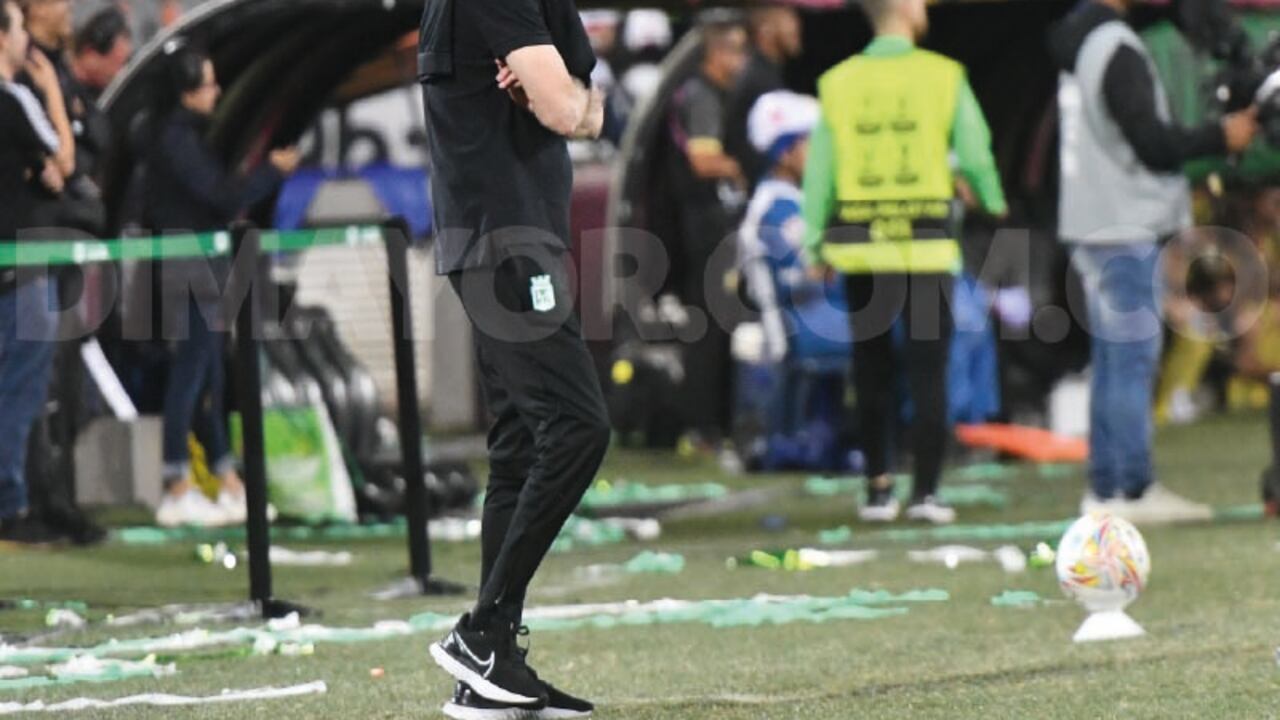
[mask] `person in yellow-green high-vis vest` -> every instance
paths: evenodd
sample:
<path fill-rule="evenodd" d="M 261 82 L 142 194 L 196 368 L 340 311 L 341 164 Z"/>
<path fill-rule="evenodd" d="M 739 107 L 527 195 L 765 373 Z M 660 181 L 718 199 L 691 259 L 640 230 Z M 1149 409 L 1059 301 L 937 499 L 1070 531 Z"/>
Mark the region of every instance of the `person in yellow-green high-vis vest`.
<path fill-rule="evenodd" d="M 907 518 L 942 524 L 954 522 L 955 512 L 937 499 L 937 489 L 948 438 L 946 371 L 953 325 L 948 299 L 962 260 L 958 238 L 961 207 L 956 188 L 962 181 L 987 213 L 1002 217 L 1008 211 L 990 145 L 990 131 L 961 64 L 914 46 L 928 28 L 926 0 L 861 0 L 877 35 L 864 51 L 831 69 L 818 82 L 823 119 L 812 137 L 805 182 L 806 255 L 816 273 L 834 271 L 845 276 L 854 340 L 854 373 L 859 425 L 869 476 L 868 497 L 858 514 L 866 522 L 890 522 L 900 515 L 890 473 L 891 437 L 898 413 L 893 395 L 899 367 L 907 374 L 914 409 L 910 445 L 914 459 L 914 487 Z M 892 330 L 900 320 L 906 333 L 901 360 L 896 356 Z"/>

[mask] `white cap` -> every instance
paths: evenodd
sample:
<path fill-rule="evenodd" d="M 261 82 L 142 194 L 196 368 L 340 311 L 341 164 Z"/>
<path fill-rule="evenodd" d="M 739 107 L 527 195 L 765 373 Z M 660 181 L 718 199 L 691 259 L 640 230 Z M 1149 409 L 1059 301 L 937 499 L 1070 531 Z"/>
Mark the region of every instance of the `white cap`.
<path fill-rule="evenodd" d="M 621 13 L 614 10 L 602 9 L 604 10 L 591 10 L 581 11 L 580 15 L 585 28 L 589 33 L 598 30 L 611 27 L 615 27 L 621 22 Z"/>
<path fill-rule="evenodd" d="M 637 9 L 628 13 L 623 34 L 624 45 L 630 51 L 635 52 L 648 48 L 666 49 L 673 43 L 673 33 L 670 19 L 665 11 L 654 9 Z"/>
<path fill-rule="evenodd" d="M 774 91 L 761 96 L 751 110 L 748 120 L 748 131 L 751 142 L 758 152 L 768 155 L 787 149 L 776 147 L 784 139 L 810 135 L 820 119 L 820 107 L 818 101 L 813 97 L 788 91 Z"/>

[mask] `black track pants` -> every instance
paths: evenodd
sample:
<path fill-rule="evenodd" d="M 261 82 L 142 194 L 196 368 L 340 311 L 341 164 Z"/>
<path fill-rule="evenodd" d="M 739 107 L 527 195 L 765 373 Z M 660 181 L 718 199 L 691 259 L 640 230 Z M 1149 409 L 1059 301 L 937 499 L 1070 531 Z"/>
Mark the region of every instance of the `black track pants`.
<path fill-rule="evenodd" d="M 493 420 L 488 439 L 491 475 L 485 497 L 482 537 L 482 585 L 474 618 L 480 623 L 491 620 L 496 612 L 505 621 L 518 623 L 528 585 L 562 527 L 594 479 L 608 447 L 611 433 L 599 380 L 582 336 L 561 251 L 530 247 L 528 256 L 508 259 L 496 268 L 469 269 L 449 276 L 471 319 L 476 353 L 486 404 Z"/>

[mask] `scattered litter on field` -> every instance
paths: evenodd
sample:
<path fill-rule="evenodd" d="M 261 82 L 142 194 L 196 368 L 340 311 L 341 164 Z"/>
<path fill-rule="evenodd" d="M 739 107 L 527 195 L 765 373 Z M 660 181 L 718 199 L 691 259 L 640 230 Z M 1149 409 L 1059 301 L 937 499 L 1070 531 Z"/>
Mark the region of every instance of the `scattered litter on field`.
<path fill-rule="evenodd" d="M 950 596 L 942 590 L 917 590 L 901 594 L 855 590 L 843 597 L 761 596 L 744 599 L 693 601 L 664 600 L 647 603 L 631 602 L 550 606 L 529 609 L 523 616 L 530 628 L 548 630 L 567 629 L 586 626 L 607 627 L 662 623 L 701 622 L 719 628 L 763 623 L 816 622 L 839 619 L 872 619 L 907 613 L 906 604 L 945 602 Z M 241 627 L 218 632 L 198 628 L 166 636 L 110 640 L 97 646 L 76 648 L 0 646 L 0 665 L 27 667 L 67 662 L 80 657 L 125 659 L 160 654 L 168 656 L 211 648 L 234 646 L 252 650 L 270 647 L 272 652 L 306 654 L 322 643 L 357 643 L 400 638 L 426 632 L 433 633 L 448 630 L 458 621 L 455 614 L 424 613 L 405 621 L 383 621 L 369 627 L 334 628 L 313 624 L 302 625 L 296 614 L 255 628 Z M 280 649 L 287 645 L 299 646 L 288 650 Z"/>
<path fill-rule="evenodd" d="M 644 551 L 623 565 L 625 572 L 633 574 L 680 574 L 684 570 L 686 563 L 683 555 L 671 553 Z"/>
<path fill-rule="evenodd" d="M 595 547 L 622 543 L 629 539 L 645 542 L 656 540 L 661 534 L 661 524 L 658 520 L 650 518 L 608 518 L 596 520 L 575 516 L 571 516 L 552 546 L 552 552 L 561 553 L 581 547 Z"/>
<path fill-rule="evenodd" d="M 239 622 L 250 620 L 259 616 L 260 612 L 253 603 L 242 603 L 199 605 L 183 604 L 173 604 L 155 608 L 145 609 L 119 616 L 109 615 L 106 620 L 107 625 L 113 627 L 128 627 L 147 624 L 173 624 L 189 626 L 204 623 Z"/>
<path fill-rule="evenodd" d="M 1028 609 L 1042 606 L 1048 602 L 1034 591 L 1021 591 L 1007 590 L 1000 595 L 992 598 L 990 602 L 993 607 L 1007 608 Z"/>
<path fill-rule="evenodd" d="M 826 545 L 835 545 L 847 543 L 853 539 L 854 534 L 852 529 L 849 526 L 845 525 L 836 528 L 820 531 L 818 535 L 819 543 Z"/>
<path fill-rule="evenodd" d="M 1029 559 L 1029 565 L 1033 568 L 1040 569 L 1053 567 L 1056 560 L 1056 552 L 1052 546 L 1045 542 L 1039 542 Z"/>
<path fill-rule="evenodd" d="M 994 542 L 1024 540 L 1057 540 L 1075 522 L 1074 518 L 1069 520 L 985 525 L 955 525 L 930 528 L 907 528 L 889 529 L 867 534 L 863 540 L 881 540 L 895 542 L 922 542 L 931 541 L 954 542 Z"/>
<path fill-rule="evenodd" d="M 878 557 L 877 551 L 869 550 L 829 551 L 810 548 L 780 550 L 755 550 L 748 554 L 740 557 L 730 558 L 726 561 L 726 567 L 730 569 L 750 567 L 772 570 L 803 571 L 826 568 L 848 567 L 872 561 Z"/>
<path fill-rule="evenodd" d="M 82 601 L 43 601 L 27 598 L 21 598 L 12 600 L 0 600 L 0 611 L 9 610 L 20 610 L 27 611 L 44 609 L 45 610 L 65 609 L 84 614 L 88 612 L 88 604 Z"/>
<path fill-rule="evenodd" d="M 1265 507 L 1261 504 L 1247 504 L 1249 505 L 1230 506 L 1214 508 L 1213 519 L 1220 522 L 1233 521 L 1243 522 L 1258 521 L 1266 518 Z"/>
<path fill-rule="evenodd" d="M 80 629 L 86 627 L 88 623 L 83 617 L 73 610 L 65 609 L 50 609 L 45 616 L 45 626 L 52 628 L 59 628 Z"/>
<path fill-rule="evenodd" d="M 1011 574 L 1017 574 L 1025 572 L 1028 566 L 1028 557 L 1020 548 L 1010 545 L 998 547 L 993 553 L 993 556 L 1005 572 Z"/>
<path fill-rule="evenodd" d="M 986 507 L 1002 509 L 1008 505 L 1008 496 L 1006 492 L 985 484 L 971 483 L 962 485 L 944 486 L 939 491 L 939 498 L 943 503 L 957 507 Z M 865 491 L 866 478 L 827 478 L 816 476 L 807 479 L 804 486 L 806 494 L 816 497 L 833 497 L 843 495 L 862 495 Z M 895 492 L 901 502 L 909 501 L 911 496 L 911 483 L 909 477 L 899 476 L 895 482 Z"/>
<path fill-rule="evenodd" d="M 269 556 L 271 564 L 275 566 L 320 567 L 342 567 L 351 565 L 354 559 L 353 553 L 346 551 L 297 551 L 281 546 L 270 546 Z M 241 553 L 242 557 L 247 558 L 247 553 Z"/>
<path fill-rule="evenodd" d="M 113 540 L 122 544 L 140 546 L 158 546 L 187 543 L 243 543 L 247 540 L 245 527 L 207 528 L 186 527 L 169 529 L 142 526 L 117 529 L 112 534 Z M 407 522 L 402 518 L 396 521 L 380 524 L 337 524 L 322 526 L 273 526 L 272 532 L 273 539 L 286 542 L 339 541 L 350 541 L 403 538 L 407 532 Z M 448 517 L 431 520 L 427 528 L 431 539 L 443 542 L 473 541 L 479 537 L 479 519 Z"/>
<path fill-rule="evenodd" d="M 935 563 L 944 565 L 950 569 L 954 569 L 963 563 L 985 561 L 991 556 L 987 551 L 972 547 L 956 545 L 948 545 L 926 550 L 914 550 L 907 553 L 908 558 L 913 562 L 924 563 Z"/>
<path fill-rule="evenodd" d="M 386 676 L 385 669 L 381 667 L 370 668 L 369 674 L 372 679 L 380 679 Z"/>
<path fill-rule="evenodd" d="M 81 710 L 104 709 L 132 706 L 160 706 L 167 707 L 278 699 L 326 693 L 328 688 L 324 682 L 317 681 L 306 684 L 280 688 L 270 687 L 246 690 L 225 690 L 219 695 L 197 697 L 162 694 L 145 694 L 110 700 L 79 698 L 50 705 L 40 701 L 29 703 L 0 703 L 0 714 L 13 714 L 27 712 L 43 712 L 62 713 Z"/>
<path fill-rule="evenodd" d="M 613 480 L 599 479 L 588 489 L 579 506 L 584 511 L 591 514 L 616 511 L 624 509 L 638 511 L 655 511 L 670 506 L 723 498 L 729 495 L 729 489 L 720 483 L 668 484 L 653 485 L 622 479 Z"/>
<path fill-rule="evenodd" d="M 142 678 L 156 678 L 174 675 L 176 671 L 175 664 L 159 664 L 153 654 L 140 661 L 133 661 L 95 657 L 88 655 L 76 655 L 63 662 L 49 665 L 46 673 L 17 675 L 14 671 L 21 668 L 11 668 L 6 679 L 0 679 L 0 690 L 25 690 L 86 682 L 103 683 Z"/>

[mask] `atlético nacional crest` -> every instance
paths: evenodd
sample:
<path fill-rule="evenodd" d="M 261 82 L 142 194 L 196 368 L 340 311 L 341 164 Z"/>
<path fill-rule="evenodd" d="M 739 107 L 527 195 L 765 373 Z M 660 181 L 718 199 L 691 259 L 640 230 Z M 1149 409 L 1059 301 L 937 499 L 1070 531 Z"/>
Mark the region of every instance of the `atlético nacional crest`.
<path fill-rule="evenodd" d="M 556 308 L 556 298 L 551 275 L 541 275 L 531 278 L 531 294 L 533 309 L 538 312 L 543 313 L 549 312 Z"/>

